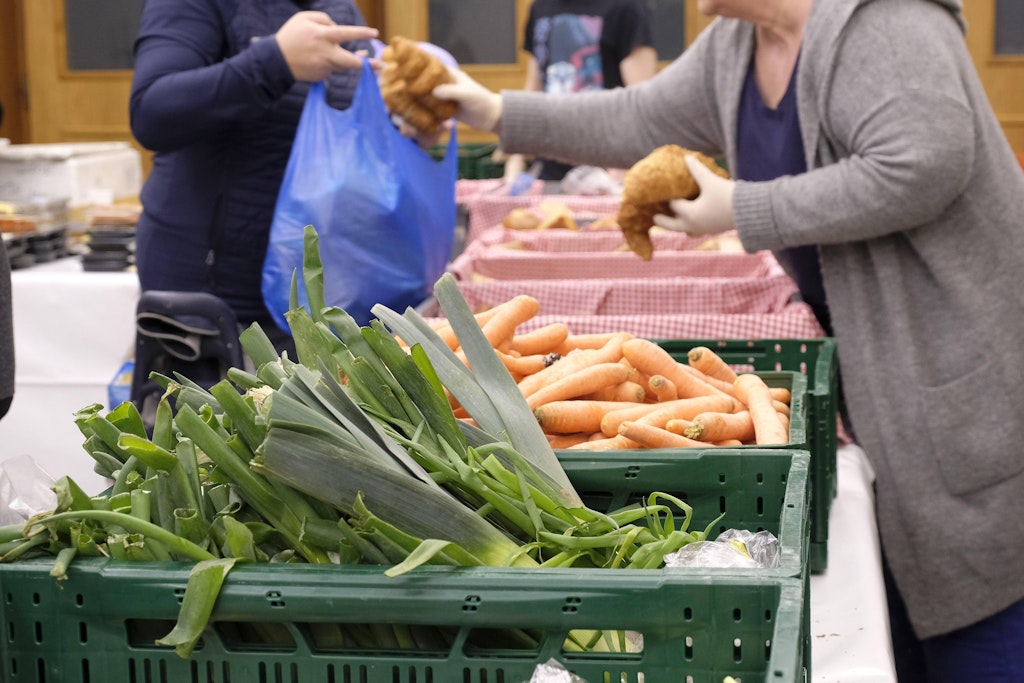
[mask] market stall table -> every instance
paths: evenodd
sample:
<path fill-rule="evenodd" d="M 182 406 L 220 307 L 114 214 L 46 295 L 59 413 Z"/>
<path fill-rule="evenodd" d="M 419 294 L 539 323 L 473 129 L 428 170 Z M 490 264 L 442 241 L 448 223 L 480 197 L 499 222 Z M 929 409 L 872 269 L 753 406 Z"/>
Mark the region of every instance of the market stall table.
<path fill-rule="evenodd" d="M 73 413 L 94 402 L 107 406 L 107 389 L 122 364 L 133 356 L 135 333 L 135 309 L 140 290 L 135 272 L 84 272 L 79 258 L 67 258 L 14 271 L 11 278 L 15 356 L 15 392 L 10 411 L 0 422 L 0 460 L 21 455 L 31 456 L 52 478 L 69 475 L 89 492 L 98 493 L 107 483 L 92 471 L 92 461 L 82 450 L 83 437 L 74 422 Z"/>
<path fill-rule="evenodd" d="M 873 489 L 874 473 L 862 449 L 853 443 L 840 446 L 837 452 L 837 495 L 830 510 L 828 549 L 828 569 L 810 579 L 811 614 L 810 635 L 812 651 L 812 680 L 816 683 L 897 683 L 890 634 L 886 597 L 881 568 L 881 555 L 875 514 Z"/>
<path fill-rule="evenodd" d="M 52 476 L 70 475 L 88 491 L 98 492 L 108 483 L 93 473 L 90 460 L 81 449 L 82 438 L 71 415 L 89 403 L 107 404 L 107 388 L 121 364 L 133 355 L 134 317 L 139 288 L 134 272 L 84 273 L 78 259 L 66 259 L 12 273 L 16 356 L 16 389 L 11 411 L 0 423 L 0 459 L 28 454 Z M 873 473 L 861 448 L 845 444 L 838 451 L 838 494 L 831 508 L 827 571 L 810 578 L 811 614 L 812 680 L 819 683 L 895 683 L 872 489 Z"/>

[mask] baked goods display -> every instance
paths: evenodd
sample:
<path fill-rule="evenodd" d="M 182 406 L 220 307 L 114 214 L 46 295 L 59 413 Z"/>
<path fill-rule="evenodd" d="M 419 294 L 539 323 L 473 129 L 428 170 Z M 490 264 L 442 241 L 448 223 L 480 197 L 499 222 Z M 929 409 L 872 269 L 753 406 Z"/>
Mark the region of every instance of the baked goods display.
<path fill-rule="evenodd" d="M 381 93 L 387 108 L 410 125 L 425 133 L 435 133 L 439 131 L 444 121 L 455 115 L 458 106 L 455 102 L 434 97 L 431 93 L 436 86 L 453 81 L 450 73 L 441 61 L 419 47 L 415 41 L 396 35 L 380 54 L 385 66 L 381 74 Z"/>
<path fill-rule="evenodd" d="M 669 201 L 675 199 L 693 199 L 699 195 L 699 186 L 690 173 L 685 162 L 686 155 L 693 154 L 706 166 L 722 177 L 729 176 L 710 156 L 691 151 L 677 145 L 666 145 L 656 149 L 629 169 L 624 177 L 622 202 L 618 216 L 618 223 L 630 249 L 647 261 L 653 256 L 653 245 L 649 234 L 655 214 L 671 214 Z"/>

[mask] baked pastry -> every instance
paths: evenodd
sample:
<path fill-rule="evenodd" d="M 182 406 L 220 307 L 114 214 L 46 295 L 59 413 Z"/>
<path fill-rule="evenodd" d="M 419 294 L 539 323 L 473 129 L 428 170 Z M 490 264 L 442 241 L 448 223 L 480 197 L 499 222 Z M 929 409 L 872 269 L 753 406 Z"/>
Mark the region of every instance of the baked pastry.
<path fill-rule="evenodd" d="M 691 154 L 721 177 L 729 178 L 728 173 L 718 165 L 711 157 L 676 145 L 666 145 L 656 149 L 629 169 L 624 177 L 622 201 L 618 215 L 618 223 L 629 248 L 645 260 L 650 260 L 653 254 L 653 245 L 649 235 L 655 214 L 671 214 L 670 199 L 693 199 L 699 195 L 699 186 L 690 173 L 685 163 L 686 155 Z"/>
<path fill-rule="evenodd" d="M 385 67 L 381 74 L 381 92 L 386 106 L 410 125 L 423 132 L 432 134 L 439 131 L 444 121 L 455 115 L 458 106 L 456 102 L 437 98 L 431 94 L 435 86 L 454 81 L 442 61 L 419 47 L 415 41 L 396 35 L 380 55 Z"/>

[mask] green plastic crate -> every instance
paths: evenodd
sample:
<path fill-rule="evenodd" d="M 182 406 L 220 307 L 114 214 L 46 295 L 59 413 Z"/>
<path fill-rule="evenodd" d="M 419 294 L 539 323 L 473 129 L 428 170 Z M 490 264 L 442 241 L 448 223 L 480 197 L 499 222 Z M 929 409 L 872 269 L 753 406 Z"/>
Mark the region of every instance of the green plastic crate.
<path fill-rule="evenodd" d="M 491 157 L 497 148 L 497 143 L 460 143 L 458 147 L 458 178 L 463 179 L 484 179 L 502 177 L 504 173 L 504 163 L 491 161 Z M 435 145 L 427 151 L 434 159 L 442 159 L 446 150 L 446 145 Z"/>
<path fill-rule="evenodd" d="M 806 374 L 808 383 L 807 399 L 808 447 L 812 454 L 811 469 L 811 532 L 810 569 L 817 574 L 827 568 L 828 521 L 832 503 L 837 491 L 836 471 L 838 392 L 838 364 L 835 339 L 831 338 L 810 339 L 767 339 L 691 340 L 661 339 L 653 340 L 679 361 L 686 362 L 686 352 L 697 346 L 705 346 L 714 350 L 732 366 L 747 370 L 764 371 L 788 370 Z"/>
<path fill-rule="evenodd" d="M 0 565 L 0 662 L 3 681 L 186 683 L 271 682 L 275 683 L 526 682 L 537 664 L 556 658 L 590 683 L 721 682 L 724 676 L 783 683 L 810 681 L 809 605 L 806 573 L 792 572 L 806 549 L 806 509 L 808 452 L 779 449 L 689 449 L 673 453 L 651 453 L 631 459 L 568 457 L 563 466 L 589 502 L 616 505 L 636 499 L 649 485 L 685 497 L 694 507 L 694 524 L 708 523 L 724 505 L 729 526 L 772 529 L 783 543 L 783 566 L 775 570 L 646 570 L 461 568 L 422 567 L 401 577 L 386 578 L 377 567 L 250 564 L 237 567 L 228 577 L 200 645 L 187 660 L 152 642 L 170 631 L 187 583 L 188 563 L 134 563 L 100 559 L 76 560 L 60 586 L 49 574 L 52 557 Z M 564 649 L 567 633 L 590 629 L 619 630 L 642 633 L 642 648 L 623 652 L 571 653 Z M 417 645 L 401 649 L 360 648 L 356 640 L 338 641 L 336 628 L 363 629 L 382 625 L 407 627 Z M 530 644 L 508 639 L 508 629 L 528 630 L 534 639 Z"/>

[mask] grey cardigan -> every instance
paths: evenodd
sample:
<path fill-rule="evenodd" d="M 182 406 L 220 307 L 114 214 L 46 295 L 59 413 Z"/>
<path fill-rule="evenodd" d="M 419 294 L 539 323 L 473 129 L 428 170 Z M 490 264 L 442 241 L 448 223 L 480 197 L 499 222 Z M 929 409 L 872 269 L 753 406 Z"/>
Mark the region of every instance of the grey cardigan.
<path fill-rule="evenodd" d="M 988 103 L 965 45 L 960 0 L 816 0 L 806 27 L 798 74 L 798 105 L 809 173 L 764 182 L 737 182 L 734 199 L 737 230 L 747 251 L 819 244 L 824 284 L 831 310 L 848 405 L 857 437 L 876 470 L 877 512 L 884 548 L 919 637 L 943 634 L 993 614 L 1024 597 L 1024 355 L 1016 347 L 1024 338 L 1024 177 Z M 738 101 L 754 43 L 751 24 L 719 18 L 675 61 L 653 79 L 632 88 L 555 98 L 531 93 L 503 92 L 502 144 L 508 152 L 530 152 L 603 166 L 626 167 L 667 142 L 725 156 L 734 165 Z"/>

